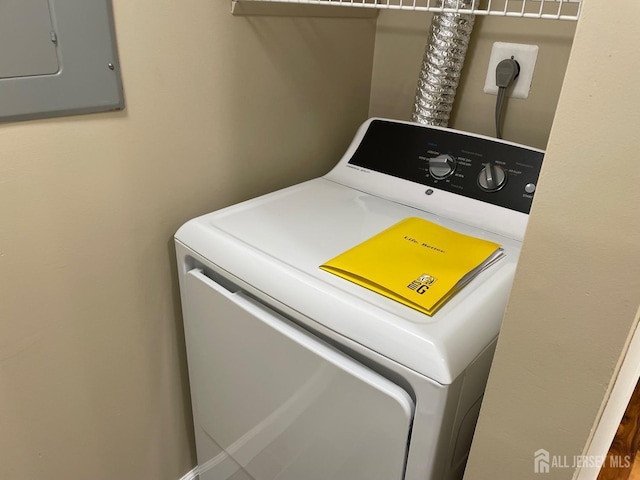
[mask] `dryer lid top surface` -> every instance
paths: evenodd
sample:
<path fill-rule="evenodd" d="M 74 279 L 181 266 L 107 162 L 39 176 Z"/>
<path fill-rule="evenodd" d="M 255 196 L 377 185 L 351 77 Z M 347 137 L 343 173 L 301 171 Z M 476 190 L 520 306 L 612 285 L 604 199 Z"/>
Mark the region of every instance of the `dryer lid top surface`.
<path fill-rule="evenodd" d="M 319 178 L 286 189 L 238 204 L 189 221 L 176 234 L 177 240 L 212 263 L 272 298 L 337 333 L 444 384 L 452 382 L 483 349 L 497 336 L 513 277 L 521 245 L 518 241 L 355 190 L 324 178 Z M 480 275 L 455 295 L 434 315 L 430 317 L 320 269 L 321 264 L 403 219 L 412 216 L 421 217 L 461 233 L 499 242 L 506 256 Z"/>

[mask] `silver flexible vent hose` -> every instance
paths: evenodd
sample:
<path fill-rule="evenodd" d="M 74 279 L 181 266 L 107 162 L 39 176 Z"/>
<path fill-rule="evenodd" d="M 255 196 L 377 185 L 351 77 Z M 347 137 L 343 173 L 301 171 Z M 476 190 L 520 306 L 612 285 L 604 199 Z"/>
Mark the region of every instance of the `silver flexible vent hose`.
<path fill-rule="evenodd" d="M 475 19 L 475 15 L 455 13 L 438 13 L 433 16 L 430 35 L 425 50 L 422 66 L 417 85 L 416 94 L 412 116 L 413 121 L 423 124 L 441 126 L 447 126 L 449 119 Z M 474 0 L 443 0 L 445 8 L 470 8 Z"/>

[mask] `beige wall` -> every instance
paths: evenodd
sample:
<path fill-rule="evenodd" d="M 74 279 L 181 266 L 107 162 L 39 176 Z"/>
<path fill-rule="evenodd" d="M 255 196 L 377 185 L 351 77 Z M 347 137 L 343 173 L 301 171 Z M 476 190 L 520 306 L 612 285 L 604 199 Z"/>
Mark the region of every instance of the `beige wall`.
<path fill-rule="evenodd" d="M 187 383 L 171 239 L 178 226 L 189 218 L 245 198 L 324 173 L 336 161 L 367 112 L 375 28 L 373 20 L 231 17 L 228 2 L 208 0 L 171 2 L 115 0 L 115 15 L 127 107 L 123 112 L 0 125 L 0 478 L 13 480 L 58 479 L 124 480 L 157 479 L 176 480 L 193 466 Z"/>
<path fill-rule="evenodd" d="M 553 455 L 566 456 L 570 465 L 575 455 L 581 455 L 589 441 L 627 339 L 634 326 L 634 317 L 640 303 L 640 188 L 640 163 L 636 155 L 640 147 L 637 130 L 640 120 L 638 80 L 640 32 L 634 15 L 620 15 L 608 3 L 587 1 L 578 27 L 562 92 L 512 294 L 502 330 L 465 478 L 507 480 L 533 478 L 534 450 L 545 449 Z M 574 468 L 551 468 L 545 479 L 571 479 Z M 636 8 L 636 2 L 627 0 L 615 4 L 622 12 Z"/>
<path fill-rule="evenodd" d="M 567 63 L 576 26 L 576 22 L 477 16 L 457 93 L 449 127 L 495 137 L 494 113 L 496 96 L 483 93 L 491 49 L 494 42 L 504 42 L 537 45 L 539 49 L 530 95 L 527 99 L 509 99 L 505 110 L 503 137 L 508 140 L 544 149 L 546 146 Z M 409 120 L 411 115 L 417 80 L 429 31 L 431 15 L 427 13 L 382 11 L 378 21 L 370 110 L 370 115 Z"/>
<path fill-rule="evenodd" d="M 192 466 L 185 369 L 171 241 L 172 232 L 187 218 L 325 172 L 340 154 L 358 123 L 366 117 L 370 93 L 372 115 L 409 118 L 429 16 L 387 12 L 381 14 L 376 41 L 375 68 L 371 77 L 375 26 L 371 20 L 230 17 L 227 2 L 192 0 L 171 3 L 115 0 L 115 13 L 127 105 L 125 112 L 0 125 L 0 479 L 177 479 Z M 640 40 L 631 16 L 609 15 L 605 4 L 586 2 L 523 254 L 469 466 L 468 480 L 531 478 L 533 449 L 544 448 L 563 456 L 582 453 L 640 300 L 638 215 L 628 206 L 640 203 L 635 182 L 640 176 L 634 156 L 640 99 L 634 85 L 639 59 L 632 46 Z M 541 49 L 531 98 L 508 103 L 505 138 L 545 148 L 575 24 L 571 23 L 479 18 L 451 126 L 492 135 L 493 97 L 481 93 L 491 42 L 537 43 Z M 566 468 L 548 478 L 571 478 Z"/>

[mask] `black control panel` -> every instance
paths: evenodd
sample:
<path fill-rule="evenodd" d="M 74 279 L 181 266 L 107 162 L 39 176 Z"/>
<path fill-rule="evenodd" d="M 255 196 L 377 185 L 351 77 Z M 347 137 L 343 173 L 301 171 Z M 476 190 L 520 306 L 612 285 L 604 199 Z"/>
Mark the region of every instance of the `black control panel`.
<path fill-rule="evenodd" d="M 544 153 L 521 146 L 512 145 L 447 130 L 440 130 L 424 126 L 373 120 L 349 164 L 378 172 L 528 214 L 530 210 L 540 171 Z"/>

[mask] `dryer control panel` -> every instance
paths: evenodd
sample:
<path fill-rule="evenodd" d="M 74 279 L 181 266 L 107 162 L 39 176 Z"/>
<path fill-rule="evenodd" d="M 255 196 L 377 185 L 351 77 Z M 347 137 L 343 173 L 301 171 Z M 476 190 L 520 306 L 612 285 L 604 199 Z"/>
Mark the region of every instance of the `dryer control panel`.
<path fill-rule="evenodd" d="M 543 151 L 503 141 L 442 128 L 380 120 L 373 120 L 348 164 L 460 195 L 527 214 L 530 210 L 544 155 Z"/>

